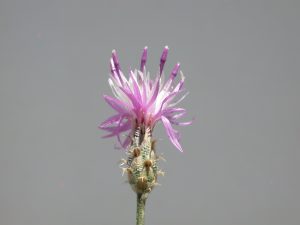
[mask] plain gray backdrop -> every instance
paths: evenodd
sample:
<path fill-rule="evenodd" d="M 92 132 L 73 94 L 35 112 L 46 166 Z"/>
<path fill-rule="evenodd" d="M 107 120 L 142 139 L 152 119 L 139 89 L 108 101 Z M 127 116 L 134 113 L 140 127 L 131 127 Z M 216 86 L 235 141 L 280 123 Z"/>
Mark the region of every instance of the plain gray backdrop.
<path fill-rule="evenodd" d="M 102 99 L 102 94 L 111 94 L 108 84 L 109 60 L 112 49 L 117 49 L 123 71 L 139 66 L 140 55 L 145 44 L 149 47 L 148 69 L 153 73 L 157 72 L 161 51 L 165 45 L 169 45 L 170 50 L 166 68 L 167 73 L 178 60 L 186 77 L 186 89 L 191 93 L 181 105 L 189 110 L 186 119 L 196 118 L 193 126 L 180 128 L 184 153 L 177 151 L 170 143 L 161 125 L 157 126 L 154 136 L 158 139 L 158 151 L 164 153 L 167 162 L 161 164 L 167 175 L 158 181 L 162 184 L 150 194 L 146 210 L 146 224 L 181 225 L 300 225 L 300 152 L 300 104 L 300 43 L 300 0 L 276 1 L 209 0 L 201 1 L 140 1 L 16 0 L 0 0 L 0 219 L 0 225 L 110 225 L 118 224 L 131 225 L 135 223 L 135 197 L 117 165 L 124 152 L 114 149 L 115 139 L 100 139 L 105 134 L 96 127 L 113 112 Z"/>

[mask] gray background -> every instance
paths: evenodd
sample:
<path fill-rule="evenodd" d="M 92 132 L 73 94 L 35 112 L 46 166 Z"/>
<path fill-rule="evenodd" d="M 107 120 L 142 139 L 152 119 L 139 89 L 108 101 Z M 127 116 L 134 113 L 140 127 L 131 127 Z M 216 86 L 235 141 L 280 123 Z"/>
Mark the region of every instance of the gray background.
<path fill-rule="evenodd" d="M 161 126 L 156 127 L 155 136 L 159 139 L 158 150 L 164 153 L 167 161 L 161 165 L 168 174 L 159 181 L 162 185 L 152 192 L 148 202 L 146 220 L 147 224 L 259 225 L 300 225 L 300 181 L 299 177 L 300 113 L 299 99 L 300 91 L 299 61 L 300 1 L 240 1 L 236 0 L 214 1 L 74 1 L 0 0 L 0 7 L 0 212 L 0 225 L 62 225 L 135 224 L 135 196 L 122 176 L 116 162 L 125 154 L 113 149 L 114 139 L 100 139 L 103 133 L 96 128 L 112 111 L 102 99 L 102 94 L 111 94 L 107 81 L 109 69 L 108 63 L 112 48 L 118 49 L 123 70 L 138 66 L 140 54 L 145 45 L 149 46 L 148 68 L 153 72 L 157 71 L 159 58 L 164 45 L 169 44 L 170 51 L 166 72 L 179 60 L 186 77 L 186 87 L 191 93 L 181 105 L 189 110 L 188 118 L 197 118 L 193 126 L 180 128 L 184 153 L 177 151 L 169 142 Z"/>

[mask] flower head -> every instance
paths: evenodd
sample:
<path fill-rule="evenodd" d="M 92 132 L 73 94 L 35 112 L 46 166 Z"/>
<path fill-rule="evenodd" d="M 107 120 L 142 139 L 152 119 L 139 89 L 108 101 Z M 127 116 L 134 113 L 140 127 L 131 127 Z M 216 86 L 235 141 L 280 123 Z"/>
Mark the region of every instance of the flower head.
<path fill-rule="evenodd" d="M 171 125 L 180 125 L 178 126 L 190 125 L 193 121 L 185 122 L 180 122 L 177 120 L 186 114 L 186 109 L 175 106 L 184 99 L 187 94 L 182 95 L 183 91 L 184 77 L 180 69 L 180 63 L 176 64 L 165 82 L 163 70 L 169 50 L 167 46 L 164 49 L 160 59 L 160 67 L 155 79 L 151 79 L 150 75 L 145 66 L 146 65 L 148 48 L 146 46 L 142 53 L 140 65 L 140 69 L 131 70 L 128 79 L 124 76 L 120 66 L 116 51 L 112 50 L 112 56 L 110 60 L 110 65 L 111 73 L 108 81 L 114 95 L 114 97 L 104 95 L 105 100 L 117 113 L 110 117 L 98 127 L 110 133 L 106 137 L 111 137 L 116 136 L 119 142 L 123 148 L 127 148 L 131 142 L 134 131 L 138 128 L 153 130 L 156 123 L 161 121 L 170 140 L 176 148 L 182 151 L 182 148 L 179 142 L 179 133 Z M 175 78 L 179 72 L 180 76 L 179 82 L 175 84 Z M 125 140 L 121 140 L 121 133 L 127 133 Z"/>

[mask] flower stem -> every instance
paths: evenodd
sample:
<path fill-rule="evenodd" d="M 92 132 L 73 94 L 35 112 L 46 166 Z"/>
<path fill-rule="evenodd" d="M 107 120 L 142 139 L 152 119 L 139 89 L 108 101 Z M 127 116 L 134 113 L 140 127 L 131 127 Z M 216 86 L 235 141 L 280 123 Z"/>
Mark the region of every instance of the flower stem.
<path fill-rule="evenodd" d="M 137 203 L 136 220 L 136 225 L 144 225 L 145 217 L 145 209 L 146 197 L 142 194 L 137 194 Z"/>

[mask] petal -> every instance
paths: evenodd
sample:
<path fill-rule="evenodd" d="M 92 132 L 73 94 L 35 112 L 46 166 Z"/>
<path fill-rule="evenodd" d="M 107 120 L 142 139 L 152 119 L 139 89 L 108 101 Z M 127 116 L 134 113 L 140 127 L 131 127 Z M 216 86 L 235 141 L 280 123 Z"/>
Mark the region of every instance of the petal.
<path fill-rule="evenodd" d="M 180 68 L 180 63 L 177 63 L 173 69 L 170 75 L 168 80 L 166 82 L 163 88 L 166 92 L 167 91 L 170 89 L 172 83 L 178 72 Z"/>
<path fill-rule="evenodd" d="M 117 136 L 117 139 L 121 146 L 125 146 L 123 145 L 127 143 L 122 143 L 120 135 L 121 133 L 127 131 L 127 130 L 131 130 L 132 126 L 131 122 L 132 121 L 128 120 L 124 123 L 123 124 L 123 120 L 127 118 L 124 116 L 123 115 L 120 119 L 117 127 L 113 127 L 113 131 L 112 133 L 105 136 L 102 138 L 109 138 L 107 137 Z"/>
<path fill-rule="evenodd" d="M 105 95 L 103 96 L 106 102 L 114 109 L 118 112 L 122 113 L 126 113 L 128 111 L 126 107 L 126 104 L 123 102 L 115 98 Z"/>
<path fill-rule="evenodd" d="M 123 114 L 118 114 L 113 116 L 112 116 L 107 119 L 99 125 L 99 128 L 102 129 L 106 127 L 111 124 L 113 124 L 118 121 L 119 121 L 122 115 Z"/>
<path fill-rule="evenodd" d="M 142 99 L 140 90 L 138 85 L 135 79 L 133 71 L 130 72 L 130 76 L 131 78 L 133 83 L 133 87 L 134 93 L 140 103 L 142 102 Z"/>
<path fill-rule="evenodd" d="M 132 139 L 130 135 L 129 133 L 121 145 L 125 150 L 129 144 L 130 144 Z"/>
<path fill-rule="evenodd" d="M 102 129 L 109 132 L 113 132 L 119 129 L 122 132 L 129 129 L 127 129 L 127 128 L 132 126 L 131 119 L 128 119 L 127 117 L 123 116 L 121 116 L 120 119 L 109 126 L 108 125 L 104 127 L 101 127 L 101 129 Z M 123 121 L 125 118 L 128 120 L 124 122 Z"/>
<path fill-rule="evenodd" d="M 146 84 L 143 80 L 142 85 L 143 89 L 143 93 L 142 98 L 143 96 L 143 102 L 142 100 L 143 104 L 146 104 L 147 100 L 147 91 L 146 87 L 147 89 Z"/>
<path fill-rule="evenodd" d="M 174 107 L 173 110 L 168 110 L 168 112 L 163 114 L 164 115 L 169 119 L 170 123 L 176 125 L 180 126 L 184 126 L 191 125 L 194 121 L 194 119 L 190 121 L 182 122 L 178 122 L 177 120 L 186 114 L 186 110 L 181 108 L 176 108 L 178 109 L 176 111 Z M 173 113 L 178 113 L 174 115 L 173 114 Z"/>
<path fill-rule="evenodd" d="M 178 122 L 174 120 L 170 120 L 170 123 L 175 125 L 182 126 L 187 126 L 192 124 L 194 120 L 185 122 Z"/>
<path fill-rule="evenodd" d="M 162 111 L 162 115 L 167 116 L 173 116 L 172 114 L 176 113 L 180 114 L 184 114 L 186 113 L 186 109 L 182 108 L 168 108 Z"/>
<path fill-rule="evenodd" d="M 111 132 L 111 133 L 104 136 L 102 137 L 105 138 L 112 137 L 120 134 L 121 133 L 131 129 L 131 122 L 130 121 L 126 122 L 124 125 L 117 127 L 109 127 L 104 129 L 108 131 L 110 132 Z"/>
<path fill-rule="evenodd" d="M 147 108 L 148 108 L 153 104 L 156 99 L 159 92 L 159 77 L 157 76 L 155 84 L 151 98 L 148 103 L 146 107 Z"/>
<path fill-rule="evenodd" d="M 134 111 L 139 108 L 140 104 L 137 100 L 133 93 L 129 90 L 124 89 L 126 88 L 121 87 L 120 88 L 123 92 L 130 100 L 132 103 L 134 109 L 135 109 Z"/>
<path fill-rule="evenodd" d="M 174 98 L 178 93 L 179 92 L 175 92 L 168 94 L 164 99 L 162 102 L 160 107 L 158 113 L 162 111 L 163 107 L 166 103 Z"/>
<path fill-rule="evenodd" d="M 169 103 L 169 107 L 172 107 L 176 105 L 182 101 L 189 93 L 190 92 L 186 92 L 182 97 L 179 97 L 181 98 L 177 100 L 177 101 L 170 104 Z"/>
<path fill-rule="evenodd" d="M 179 139 L 177 131 L 173 129 L 170 122 L 166 117 L 162 116 L 161 119 L 166 131 L 169 138 L 172 143 L 179 151 L 183 152 L 183 150 L 179 142 L 178 137 Z"/>
<path fill-rule="evenodd" d="M 172 90 L 177 92 L 181 90 L 183 86 L 185 79 L 185 78 L 182 72 L 180 70 L 181 80 L 180 81 L 174 89 L 175 90 Z"/>
<path fill-rule="evenodd" d="M 126 136 L 125 140 L 122 142 L 120 135 L 117 136 L 117 139 L 121 147 L 122 148 L 118 147 L 117 149 L 126 149 L 130 143 L 132 139 L 131 136 L 131 132 L 129 132 Z"/>
<path fill-rule="evenodd" d="M 123 83 L 124 85 L 124 83 L 128 83 L 128 81 L 121 70 L 120 69 L 119 74 Z"/>

